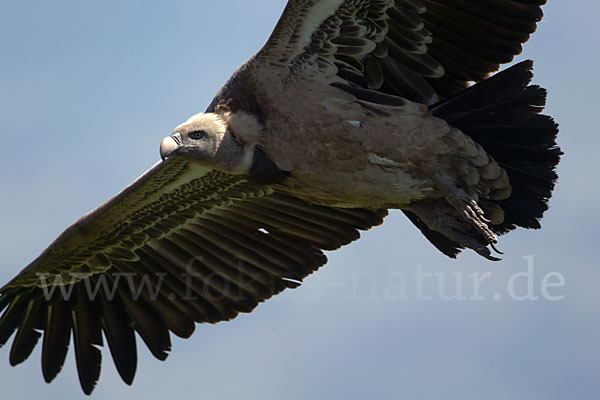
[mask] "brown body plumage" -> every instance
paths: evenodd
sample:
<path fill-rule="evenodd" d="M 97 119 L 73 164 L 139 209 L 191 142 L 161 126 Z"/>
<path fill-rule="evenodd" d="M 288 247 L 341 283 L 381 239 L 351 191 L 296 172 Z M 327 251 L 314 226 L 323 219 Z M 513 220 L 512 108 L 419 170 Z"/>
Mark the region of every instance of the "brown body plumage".
<path fill-rule="evenodd" d="M 488 79 L 489 74 L 513 59 L 541 19 L 544 0 L 445 1 L 437 0 L 291 0 L 266 46 L 235 73 L 214 99 L 207 112 L 191 117 L 160 144 L 162 160 L 118 195 L 71 226 L 22 272 L 0 289 L 0 347 L 16 332 L 9 358 L 14 366 L 28 358 L 43 333 L 42 372 L 47 383 L 56 377 L 63 365 L 72 334 L 81 388 L 91 394 L 100 374 L 101 354 L 97 347 L 106 339 L 118 371 L 127 384 L 133 381 L 137 359 L 135 331 L 157 359 L 165 359 L 171 348 L 170 333 L 189 338 L 197 323 L 228 320 L 287 288 L 293 288 L 327 261 L 322 250 L 334 250 L 360 237 L 358 232 L 382 223 L 388 208 L 399 208 L 441 252 L 453 258 L 466 247 L 491 260 L 498 236 L 517 227 L 537 228 L 557 179 L 555 168 L 561 154 L 555 143 L 557 127 L 550 117 L 539 114 L 545 102 L 545 90 L 530 85 L 532 62 L 522 62 Z M 114 287 L 114 293 L 90 290 L 104 283 Z M 148 279 L 161 287 L 155 293 L 143 282 Z"/>

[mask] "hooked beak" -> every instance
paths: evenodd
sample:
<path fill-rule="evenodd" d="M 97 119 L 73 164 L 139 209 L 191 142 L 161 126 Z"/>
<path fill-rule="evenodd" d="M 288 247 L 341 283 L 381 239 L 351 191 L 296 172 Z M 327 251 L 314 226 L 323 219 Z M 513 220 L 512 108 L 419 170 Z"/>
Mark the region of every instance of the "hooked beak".
<path fill-rule="evenodd" d="M 163 161 L 173 152 L 178 149 L 181 145 L 182 141 L 181 134 L 179 133 L 175 133 L 172 135 L 168 136 L 163 139 L 160 145 L 160 155 Z"/>

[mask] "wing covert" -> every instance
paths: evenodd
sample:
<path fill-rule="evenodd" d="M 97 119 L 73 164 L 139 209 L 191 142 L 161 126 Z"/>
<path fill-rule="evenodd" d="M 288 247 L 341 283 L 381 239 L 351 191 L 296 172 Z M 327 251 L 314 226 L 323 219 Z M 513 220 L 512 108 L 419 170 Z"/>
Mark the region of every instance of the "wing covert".
<path fill-rule="evenodd" d="M 343 80 L 354 86 L 398 96 L 426 104 L 431 104 L 448 97 L 467 87 L 469 83 L 481 81 L 499 68 L 500 64 L 510 62 L 522 49 L 522 45 L 535 30 L 543 15 L 541 9 L 546 0 L 366 0 L 324 1 L 290 0 L 272 36 L 259 54 L 257 60 L 318 74 L 332 80 Z"/>

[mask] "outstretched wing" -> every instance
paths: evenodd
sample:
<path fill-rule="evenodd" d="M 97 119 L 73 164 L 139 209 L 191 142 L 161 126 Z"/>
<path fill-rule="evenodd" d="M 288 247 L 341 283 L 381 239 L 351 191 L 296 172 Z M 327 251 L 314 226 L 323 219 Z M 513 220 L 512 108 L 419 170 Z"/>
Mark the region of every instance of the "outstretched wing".
<path fill-rule="evenodd" d="M 402 97 L 425 104 L 432 104 L 465 88 L 469 83 L 483 80 L 501 64 L 509 62 L 523 50 L 521 46 L 535 30 L 537 23 L 542 17 L 541 7 L 547 0 L 290 0 L 270 39 L 258 55 L 257 61 L 305 69 L 312 68 L 318 73 L 350 83 L 354 87 L 381 92 Z"/>
<path fill-rule="evenodd" d="M 125 382 L 132 383 L 137 362 L 135 331 L 156 358 L 164 360 L 171 348 L 169 331 L 181 337 L 188 337 L 194 332 L 195 322 L 215 322 L 232 319 L 240 312 L 250 312 L 257 304 L 287 288 L 298 287 L 304 278 L 326 262 L 323 250 L 333 250 L 358 238 L 358 231 L 381 223 L 387 211 L 349 210 L 315 206 L 247 181 L 242 177 L 209 170 L 185 160 L 170 159 L 156 165 L 118 195 L 71 226 L 32 263 L 0 290 L 0 347 L 16 332 L 10 353 L 10 363 L 16 365 L 27 359 L 43 333 L 42 368 L 44 379 L 49 382 L 55 378 L 63 366 L 72 334 L 80 383 L 85 393 L 91 393 L 100 375 L 101 353 L 97 347 L 106 339 L 119 374 Z"/>

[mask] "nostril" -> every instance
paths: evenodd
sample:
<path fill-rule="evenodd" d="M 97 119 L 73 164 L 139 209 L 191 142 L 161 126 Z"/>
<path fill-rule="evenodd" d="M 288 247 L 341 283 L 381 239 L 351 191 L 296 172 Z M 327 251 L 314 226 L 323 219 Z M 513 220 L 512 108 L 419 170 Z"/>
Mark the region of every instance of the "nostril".
<path fill-rule="evenodd" d="M 182 139 L 181 134 L 178 132 L 177 132 L 170 136 L 170 137 L 174 138 L 172 139 L 178 144 L 176 145 L 181 145 Z"/>

